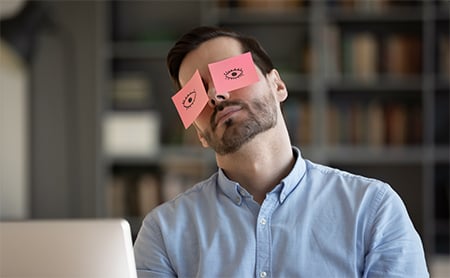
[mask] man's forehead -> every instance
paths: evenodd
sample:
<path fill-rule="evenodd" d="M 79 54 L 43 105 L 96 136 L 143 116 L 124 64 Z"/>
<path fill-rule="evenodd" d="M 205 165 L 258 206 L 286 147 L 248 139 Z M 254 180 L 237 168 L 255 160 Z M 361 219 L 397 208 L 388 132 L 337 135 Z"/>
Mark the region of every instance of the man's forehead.
<path fill-rule="evenodd" d="M 234 56 L 238 55 L 243 53 L 242 45 L 241 45 L 240 41 L 232 37 L 223 36 L 214 38 L 204 42 L 197 48 L 201 53 L 205 53 L 206 58 L 209 58 L 215 60 L 210 62 L 216 62 Z"/>
<path fill-rule="evenodd" d="M 205 70 L 208 64 L 220 61 L 239 55 L 243 53 L 242 45 L 237 39 L 225 36 L 214 38 L 202 43 L 195 49 L 188 53 L 181 62 L 179 74 L 179 79 L 181 84 L 186 83 L 197 69 L 202 73 L 207 73 Z"/>

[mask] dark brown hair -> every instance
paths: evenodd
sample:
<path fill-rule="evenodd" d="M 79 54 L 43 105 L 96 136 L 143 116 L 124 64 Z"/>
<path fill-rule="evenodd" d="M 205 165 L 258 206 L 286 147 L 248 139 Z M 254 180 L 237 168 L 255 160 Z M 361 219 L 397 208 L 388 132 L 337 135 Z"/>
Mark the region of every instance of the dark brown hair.
<path fill-rule="evenodd" d="M 181 37 L 170 50 L 167 56 L 167 66 L 171 77 L 178 89 L 180 89 L 179 76 L 179 72 L 180 66 L 183 60 L 188 53 L 196 49 L 202 43 L 215 38 L 224 36 L 233 38 L 237 40 L 241 43 L 243 52 L 250 52 L 255 63 L 263 73 L 269 73 L 274 67 L 272 62 L 269 56 L 256 39 L 227 29 L 218 27 L 202 26 L 193 29 Z"/>

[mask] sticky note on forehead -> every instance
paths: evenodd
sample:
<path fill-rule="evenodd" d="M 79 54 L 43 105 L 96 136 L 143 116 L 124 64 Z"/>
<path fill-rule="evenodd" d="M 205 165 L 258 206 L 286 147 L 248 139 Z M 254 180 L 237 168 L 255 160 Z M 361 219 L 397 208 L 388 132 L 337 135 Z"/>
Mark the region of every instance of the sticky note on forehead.
<path fill-rule="evenodd" d="M 209 69 L 215 88 L 218 93 L 228 92 L 253 84 L 259 80 L 256 69 L 250 52 L 249 52 L 233 57 L 214 63 L 208 65 Z"/>
<path fill-rule="evenodd" d="M 208 101 L 208 97 L 200 75 L 198 69 L 191 78 L 185 85 L 182 89 L 177 92 L 172 98 L 172 100 L 176 108 L 185 128 L 188 128 L 195 120 L 202 111 L 206 105 Z"/>

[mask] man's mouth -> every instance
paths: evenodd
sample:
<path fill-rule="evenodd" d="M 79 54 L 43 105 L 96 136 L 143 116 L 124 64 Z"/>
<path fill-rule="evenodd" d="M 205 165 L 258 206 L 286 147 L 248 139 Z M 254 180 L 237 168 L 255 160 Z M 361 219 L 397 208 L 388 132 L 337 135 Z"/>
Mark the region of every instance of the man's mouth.
<path fill-rule="evenodd" d="M 234 113 L 242 109 L 241 108 L 240 106 L 230 106 L 226 107 L 217 113 L 215 119 L 215 126 L 217 126 L 228 120 Z"/>
<path fill-rule="evenodd" d="M 236 104 L 230 104 L 222 107 L 218 107 L 218 108 L 213 115 L 211 122 L 212 129 L 214 130 L 220 125 L 228 121 L 232 115 L 241 110 L 243 106 Z"/>

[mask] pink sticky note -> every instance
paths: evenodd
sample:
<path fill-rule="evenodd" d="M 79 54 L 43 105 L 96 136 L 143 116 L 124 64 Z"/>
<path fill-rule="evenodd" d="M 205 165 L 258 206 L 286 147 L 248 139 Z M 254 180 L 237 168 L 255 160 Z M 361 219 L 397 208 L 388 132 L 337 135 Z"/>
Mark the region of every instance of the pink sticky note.
<path fill-rule="evenodd" d="M 259 80 L 253 60 L 250 52 L 249 52 L 233 57 L 214 63 L 208 65 L 210 73 L 212 77 L 215 88 L 218 93 L 229 92 L 236 89 L 242 88 L 249 85 L 253 84 Z"/>
<path fill-rule="evenodd" d="M 208 101 L 208 97 L 200 75 L 197 69 L 192 78 L 186 83 L 184 87 L 175 94 L 172 98 L 174 104 L 183 123 L 185 128 L 188 128 L 195 120 L 201 112 L 206 105 Z"/>

